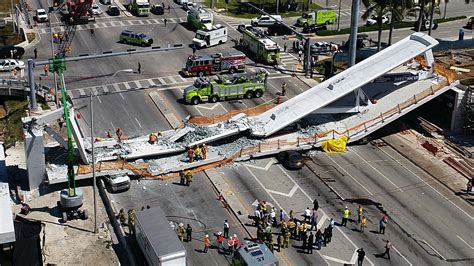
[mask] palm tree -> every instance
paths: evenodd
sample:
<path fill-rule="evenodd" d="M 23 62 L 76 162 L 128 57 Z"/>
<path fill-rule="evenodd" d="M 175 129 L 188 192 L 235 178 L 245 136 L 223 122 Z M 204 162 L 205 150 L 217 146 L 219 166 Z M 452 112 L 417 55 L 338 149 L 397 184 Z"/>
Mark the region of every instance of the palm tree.
<path fill-rule="evenodd" d="M 417 4 L 414 5 L 408 13 L 412 15 L 414 15 L 418 10 L 418 17 L 415 30 L 418 32 L 422 30 L 421 29 L 422 24 L 426 19 L 427 18 L 431 16 L 430 14 L 431 12 L 432 0 L 419 0 Z M 438 14 L 440 14 L 439 4 L 440 0 L 436 0 L 434 4 L 434 11 Z"/>
<path fill-rule="evenodd" d="M 380 51 L 381 45 L 381 38 L 383 22 L 382 23 L 383 16 L 385 16 L 389 11 L 390 13 L 391 5 L 392 0 L 362 0 L 363 3 L 366 8 L 362 16 L 362 19 L 367 20 L 369 17 L 374 16 L 378 28 L 377 51 Z"/>
<path fill-rule="evenodd" d="M 392 36 L 395 25 L 395 22 L 402 21 L 405 16 L 406 12 L 411 9 L 413 5 L 413 1 L 411 0 L 392 0 L 391 7 L 390 5 L 391 11 L 390 26 L 388 44 L 390 46 L 392 42 Z"/>

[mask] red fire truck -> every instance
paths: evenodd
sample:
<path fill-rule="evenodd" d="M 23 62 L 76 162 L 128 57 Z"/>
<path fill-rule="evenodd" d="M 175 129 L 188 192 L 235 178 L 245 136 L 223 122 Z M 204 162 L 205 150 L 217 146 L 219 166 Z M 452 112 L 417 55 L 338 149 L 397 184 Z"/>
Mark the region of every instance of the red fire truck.
<path fill-rule="evenodd" d="M 206 54 L 198 55 L 192 55 L 188 57 L 185 68 L 183 69 L 183 73 L 187 76 L 192 76 L 199 75 L 197 76 L 207 75 L 225 72 L 228 72 L 232 74 L 239 70 L 243 70 L 245 67 L 246 56 L 241 52 L 235 51 L 227 52 L 210 55 Z"/>

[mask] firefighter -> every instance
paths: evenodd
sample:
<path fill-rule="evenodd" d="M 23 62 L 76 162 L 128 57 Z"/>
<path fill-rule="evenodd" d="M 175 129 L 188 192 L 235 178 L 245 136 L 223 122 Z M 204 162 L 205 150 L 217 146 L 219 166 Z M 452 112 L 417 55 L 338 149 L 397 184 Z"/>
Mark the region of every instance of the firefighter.
<path fill-rule="evenodd" d="M 285 233 L 284 242 L 283 248 L 287 248 L 289 247 L 289 243 L 291 235 L 292 234 L 288 231 Z"/>
<path fill-rule="evenodd" d="M 108 138 L 112 138 L 113 137 L 112 132 L 113 131 L 109 128 L 107 132 L 107 136 Z"/>
<path fill-rule="evenodd" d="M 178 227 L 177 231 L 178 237 L 182 243 L 184 241 L 184 237 L 185 231 L 184 224 L 182 223 L 181 222 L 178 226 Z"/>
<path fill-rule="evenodd" d="M 186 232 L 186 240 L 187 242 L 191 242 L 192 238 L 192 228 L 189 223 L 188 225 L 187 223 Z"/>
<path fill-rule="evenodd" d="M 282 248 L 283 241 L 283 237 L 282 234 L 278 234 L 277 240 L 278 252 L 281 252 Z"/>
<path fill-rule="evenodd" d="M 121 128 L 117 128 L 116 133 L 118 140 L 118 142 L 121 142 L 123 134 L 123 132 Z"/>
<path fill-rule="evenodd" d="M 122 226 L 126 224 L 126 218 L 125 213 L 123 208 L 121 208 L 119 213 L 118 215 L 120 223 Z"/>
<path fill-rule="evenodd" d="M 197 145 L 194 151 L 196 161 L 200 160 L 202 159 L 201 148 L 200 149 L 199 145 Z"/>
<path fill-rule="evenodd" d="M 129 233 L 131 234 L 135 234 L 135 212 L 134 208 L 133 208 L 128 211 L 128 221 Z"/>
<path fill-rule="evenodd" d="M 186 185 L 189 186 L 190 186 L 190 185 L 192 181 L 193 176 L 191 171 L 189 170 L 187 170 L 185 174 L 186 181 Z"/>
<path fill-rule="evenodd" d="M 180 174 L 180 183 L 181 185 L 185 185 L 185 173 L 184 171 L 180 171 L 179 176 Z"/>
<path fill-rule="evenodd" d="M 190 163 L 192 163 L 194 159 L 194 152 L 192 148 L 190 147 L 189 147 L 187 152 L 188 158 Z"/>
<path fill-rule="evenodd" d="M 155 144 L 156 140 L 157 140 L 157 136 L 153 133 L 152 132 L 149 136 L 149 143 L 151 144 Z"/>
<path fill-rule="evenodd" d="M 202 159 L 205 160 L 206 160 L 207 156 L 207 149 L 208 149 L 206 144 L 203 144 L 202 149 Z"/>

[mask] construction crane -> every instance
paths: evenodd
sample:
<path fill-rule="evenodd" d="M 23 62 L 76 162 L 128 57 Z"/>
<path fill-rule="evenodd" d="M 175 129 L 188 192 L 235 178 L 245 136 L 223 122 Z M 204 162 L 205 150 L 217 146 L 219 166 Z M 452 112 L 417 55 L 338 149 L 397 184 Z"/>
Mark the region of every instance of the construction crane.
<path fill-rule="evenodd" d="M 55 6 L 59 9 L 67 12 L 62 12 L 63 16 L 63 20 L 66 24 L 66 31 L 64 32 L 60 42 L 58 52 L 50 62 L 50 69 L 58 75 L 60 83 L 61 99 L 63 107 L 67 131 L 67 171 L 68 189 L 60 192 L 60 200 L 58 206 L 62 214 L 62 219 L 64 223 L 69 219 L 75 219 L 79 218 L 86 219 L 88 218 L 87 210 L 80 210 L 83 203 L 83 195 L 81 190 L 76 188 L 74 165 L 74 150 L 71 124 L 69 115 L 69 111 L 65 88 L 64 72 L 66 71 L 66 67 L 65 58 L 67 50 L 69 50 L 75 34 L 77 24 L 81 23 L 88 22 L 88 14 L 92 4 L 93 0 L 66 0 Z"/>

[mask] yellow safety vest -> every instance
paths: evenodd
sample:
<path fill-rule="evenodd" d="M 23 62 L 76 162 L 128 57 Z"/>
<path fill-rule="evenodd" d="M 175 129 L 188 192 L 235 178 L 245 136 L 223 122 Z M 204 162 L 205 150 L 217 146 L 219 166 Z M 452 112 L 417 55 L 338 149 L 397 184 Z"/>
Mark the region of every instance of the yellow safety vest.
<path fill-rule="evenodd" d="M 349 210 L 345 209 L 343 212 L 343 218 L 349 218 L 349 214 L 350 214 Z"/>

